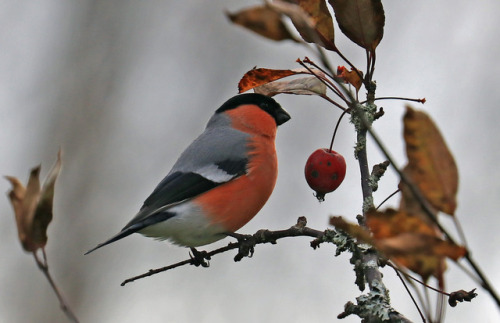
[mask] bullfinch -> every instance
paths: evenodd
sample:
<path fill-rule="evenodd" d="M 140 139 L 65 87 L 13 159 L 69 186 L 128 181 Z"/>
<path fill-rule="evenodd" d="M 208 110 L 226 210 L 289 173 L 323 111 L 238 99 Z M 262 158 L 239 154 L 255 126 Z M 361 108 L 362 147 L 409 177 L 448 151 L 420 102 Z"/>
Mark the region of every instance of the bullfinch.
<path fill-rule="evenodd" d="M 264 205 L 272 193 L 276 182 L 278 169 L 275 142 L 277 127 L 290 119 L 290 115 L 273 99 L 264 95 L 252 93 L 234 96 L 219 107 L 209 120 L 204 132 L 187 147 L 175 163 L 171 170 L 145 201 L 139 212 L 118 234 L 90 250 L 85 254 L 137 232 L 161 240 L 168 240 L 175 244 L 193 248 L 217 241 L 236 231 L 252 219 Z"/>

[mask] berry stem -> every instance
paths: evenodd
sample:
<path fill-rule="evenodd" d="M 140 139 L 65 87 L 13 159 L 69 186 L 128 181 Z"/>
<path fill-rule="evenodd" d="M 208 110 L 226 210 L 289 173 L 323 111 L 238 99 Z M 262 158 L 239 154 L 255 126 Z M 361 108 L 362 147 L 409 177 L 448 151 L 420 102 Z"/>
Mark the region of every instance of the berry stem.
<path fill-rule="evenodd" d="M 345 109 L 339 118 L 335 127 L 331 142 L 329 147 L 329 151 L 332 151 L 332 149 L 335 137 L 340 123 L 343 117 L 350 109 Z"/>
<path fill-rule="evenodd" d="M 374 98 L 374 100 L 399 100 L 416 102 L 424 104 L 426 103 L 426 99 L 424 98 L 415 99 L 415 98 L 396 97 L 376 97 L 378 98 Z M 366 103 L 368 101 L 361 101 L 363 102 L 359 102 L 362 104 Z"/>

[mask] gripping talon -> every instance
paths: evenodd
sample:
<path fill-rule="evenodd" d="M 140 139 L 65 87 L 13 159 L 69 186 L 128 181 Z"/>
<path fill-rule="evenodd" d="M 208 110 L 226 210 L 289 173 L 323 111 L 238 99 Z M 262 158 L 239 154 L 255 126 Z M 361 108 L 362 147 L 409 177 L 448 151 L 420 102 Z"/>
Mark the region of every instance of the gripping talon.
<path fill-rule="evenodd" d="M 201 266 L 207 269 L 210 265 L 209 260 L 211 259 L 207 252 L 205 251 L 199 251 L 194 248 L 189 248 L 191 249 L 191 253 L 189 254 L 191 259 L 191 264 L 197 267 Z"/>

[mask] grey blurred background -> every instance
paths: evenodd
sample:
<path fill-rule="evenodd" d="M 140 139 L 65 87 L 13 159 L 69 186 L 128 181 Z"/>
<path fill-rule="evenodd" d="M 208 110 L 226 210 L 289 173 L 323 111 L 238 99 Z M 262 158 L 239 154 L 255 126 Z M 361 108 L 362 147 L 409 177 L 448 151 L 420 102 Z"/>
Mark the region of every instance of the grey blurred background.
<path fill-rule="evenodd" d="M 225 100 L 236 93 L 239 79 L 251 67 L 296 68 L 295 60 L 311 53 L 289 42 L 273 43 L 229 24 L 223 10 L 234 11 L 260 2 L 219 0 L 207 1 L 71 1 L 52 0 L 24 1 L 4 0 L 0 5 L 0 174 L 17 176 L 25 183 L 30 168 L 42 162 L 42 177 L 54 161 L 60 146 L 64 152 L 64 167 L 56 187 L 55 218 L 49 229 L 47 252 L 52 273 L 81 322 L 301 322 L 335 321 L 344 304 L 360 294 L 353 282 L 354 276 L 346 254 L 335 259 L 333 246 L 325 245 L 313 252 L 307 238 L 282 240 L 275 246 L 258 246 L 254 257 L 234 264 L 232 252 L 214 258 L 209 269 L 185 267 L 120 287 L 125 278 L 187 258 L 188 250 L 134 235 L 85 257 L 84 252 L 118 231 L 131 218 L 186 145 L 201 132 L 211 114 Z M 498 193 L 500 188 L 498 123 L 500 119 L 498 85 L 500 46 L 500 2 L 493 0 L 477 2 L 461 1 L 385 1 L 386 21 L 385 35 L 378 49 L 375 79 L 378 84 L 377 96 L 426 97 L 428 102 L 423 107 L 439 125 L 457 160 L 461 175 L 458 212 L 473 254 L 495 286 L 500 289 Z M 358 167 L 352 155 L 355 135 L 350 124 L 343 122 L 334 147 L 345 156 L 349 167 L 344 184 L 319 205 L 303 178 L 303 166 L 311 151 L 328 145 L 339 111 L 317 97 L 280 96 L 276 99 L 288 110 L 294 119 L 280 128 L 277 141 L 280 169 L 276 190 L 263 211 L 239 232 L 252 233 L 261 228 L 282 229 L 294 224 L 298 216 L 307 216 L 311 228 L 326 229 L 329 214 L 343 215 L 353 220 L 362 207 Z M 24 253 L 19 244 L 11 207 L 6 198 L 0 201 L 0 322 L 66 322 L 55 296 L 30 255 Z M 387 115 L 374 126 L 401 165 L 406 161 L 400 132 L 404 102 L 380 101 Z M 478 299 L 448 311 L 447 322 L 500 322 L 499 311 L 488 295 L 480 289 Z M 394 307 L 415 321 L 420 321 L 417 312 L 392 271 L 385 268 L 385 282 L 390 289 Z M 479 287 L 451 263 L 447 282 L 449 291 Z M 337 29 L 337 44 L 354 63 L 364 68 L 364 51 L 349 42 Z M 391 170 L 383 179 L 375 196 L 378 203 L 395 189 L 398 180 Z M 384 159 L 371 143 L 370 163 L 378 163 Z M 0 190 L 8 192 L 9 182 L 0 180 Z M 344 65 L 337 57 L 331 56 L 332 65 Z M 208 247 L 225 246 L 227 239 Z M 399 198 L 393 198 L 387 205 L 397 205 Z M 359 322 L 353 316 L 343 322 Z"/>

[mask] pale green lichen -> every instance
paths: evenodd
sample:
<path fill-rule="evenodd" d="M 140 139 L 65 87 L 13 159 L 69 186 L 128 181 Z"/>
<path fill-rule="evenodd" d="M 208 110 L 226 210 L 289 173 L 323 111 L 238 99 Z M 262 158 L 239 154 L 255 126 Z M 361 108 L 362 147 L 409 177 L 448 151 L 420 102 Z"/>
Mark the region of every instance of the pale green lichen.
<path fill-rule="evenodd" d="M 354 126 L 357 133 L 358 133 L 364 130 L 368 127 L 370 127 L 375 119 L 375 116 L 377 112 L 377 106 L 373 103 L 366 103 L 365 105 L 359 104 L 356 105 L 353 112 L 351 115 L 350 121 Z"/>
<path fill-rule="evenodd" d="M 323 242 L 331 242 L 337 246 L 335 257 L 346 251 L 353 253 L 356 251 L 357 247 L 354 239 L 341 230 L 337 231 L 331 230 L 327 230 L 323 236 L 322 239 Z"/>
<path fill-rule="evenodd" d="M 396 312 L 390 305 L 390 302 L 388 292 L 380 281 L 372 281 L 372 290 L 367 294 L 362 295 L 356 298 L 357 305 L 350 302 L 346 305 L 343 315 L 344 317 L 351 314 L 356 315 L 363 319 L 366 319 L 370 322 L 386 322 L 391 320 L 390 315 Z"/>
<path fill-rule="evenodd" d="M 373 192 L 377 191 L 378 187 L 378 182 L 380 179 L 380 177 L 376 176 L 369 176 L 368 180 L 368 184 L 371 188 Z"/>
<path fill-rule="evenodd" d="M 374 208 L 373 196 L 369 196 L 365 198 L 363 202 L 363 213 L 365 213 Z"/>
<path fill-rule="evenodd" d="M 354 156 L 357 160 L 358 158 L 358 154 L 365 149 L 366 145 L 366 138 L 364 135 L 363 137 L 359 137 L 354 148 Z"/>

